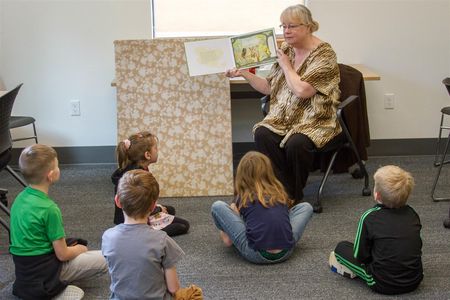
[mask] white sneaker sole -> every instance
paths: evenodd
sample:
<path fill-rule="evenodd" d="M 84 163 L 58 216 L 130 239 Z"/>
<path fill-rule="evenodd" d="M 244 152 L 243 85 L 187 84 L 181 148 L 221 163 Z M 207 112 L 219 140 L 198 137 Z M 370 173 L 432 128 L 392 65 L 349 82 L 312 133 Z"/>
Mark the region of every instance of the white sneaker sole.
<path fill-rule="evenodd" d="M 80 288 L 73 285 L 68 285 L 63 291 L 52 299 L 53 300 L 79 300 L 83 298 L 84 296 L 84 291 Z"/>
<path fill-rule="evenodd" d="M 357 276 L 348 268 L 338 262 L 335 256 L 335 254 L 333 250 L 330 254 L 329 261 L 329 266 L 331 270 L 332 271 L 341 275 L 345 277 L 353 279 Z"/>

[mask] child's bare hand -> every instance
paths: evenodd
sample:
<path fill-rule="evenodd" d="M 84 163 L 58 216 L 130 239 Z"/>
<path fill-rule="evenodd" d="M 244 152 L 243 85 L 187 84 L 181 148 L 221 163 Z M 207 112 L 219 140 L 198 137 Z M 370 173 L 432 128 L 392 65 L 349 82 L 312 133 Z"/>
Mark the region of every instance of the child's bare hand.
<path fill-rule="evenodd" d="M 239 214 L 239 211 L 235 203 L 231 203 L 230 206 L 230 208 L 238 214 Z"/>
<path fill-rule="evenodd" d="M 88 248 L 85 246 L 81 244 L 77 244 L 69 247 L 76 247 L 79 253 L 83 253 L 88 251 Z"/>

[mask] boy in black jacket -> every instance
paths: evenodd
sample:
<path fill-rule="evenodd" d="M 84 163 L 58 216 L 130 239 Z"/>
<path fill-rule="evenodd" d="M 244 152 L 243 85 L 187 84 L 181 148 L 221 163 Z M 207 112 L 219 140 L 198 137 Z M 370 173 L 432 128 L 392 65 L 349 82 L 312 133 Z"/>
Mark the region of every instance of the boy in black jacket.
<path fill-rule="evenodd" d="M 422 241 L 420 235 L 421 225 L 419 217 L 412 207 L 406 204 L 408 198 L 414 185 L 414 181 L 412 175 L 396 166 L 389 165 L 379 168 L 374 176 L 375 183 L 374 190 L 374 198 L 377 204 L 362 215 L 359 222 L 354 243 L 343 241 L 339 243 L 330 255 L 329 264 L 333 271 L 347 277 L 353 278 L 357 276 L 366 282 L 369 287 L 376 292 L 384 294 L 398 294 L 410 292 L 416 289 L 423 278 L 421 255 Z"/>

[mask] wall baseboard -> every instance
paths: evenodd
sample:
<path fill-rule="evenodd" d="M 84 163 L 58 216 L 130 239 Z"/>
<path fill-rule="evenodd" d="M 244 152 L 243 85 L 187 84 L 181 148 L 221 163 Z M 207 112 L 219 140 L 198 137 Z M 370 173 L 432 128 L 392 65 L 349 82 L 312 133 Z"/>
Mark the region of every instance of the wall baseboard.
<path fill-rule="evenodd" d="M 368 156 L 394 156 L 417 155 L 435 155 L 436 152 L 437 138 L 420 138 L 416 139 L 387 139 L 371 140 L 371 144 L 368 150 Z M 441 139 L 441 151 L 443 151 L 447 139 Z"/>
<path fill-rule="evenodd" d="M 58 159 L 60 164 L 99 164 L 116 163 L 115 152 L 116 146 L 79 146 L 75 147 L 54 147 L 54 148 L 58 154 Z M 17 162 L 21 152 L 24 148 L 13 148 L 12 153 L 12 161 L 13 166 Z"/>
<path fill-rule="evenodd" d="M 371 140 L 371 144 L 368 150 L 368 156 L 396 156 L 419 155 L 435 155 L 436 150 L 437 138 L 420 138 L 418 139 L 383 139 Z M 241 142 L 239 143 L 233 143 L 233 156 L 234 160 L 238 160 L 247 152 L 255 149 L 254 142 Z M 441 141 L 441 151 L 443 151 L 446 142 L 446 138 Z"/>
<path fill-rule="evenodd" d="M 371 145 L 368 149 L 368 156 L 394 156 L 417 155 L 435 155 L 437 138 L 422 138 L 420 139 L 385 139 L 371 140 Z M 79 164 L 116 163 L 115 154 L 115 146 L 87 146 L 85 147 L 54 147 L 58 154 L 58 159 L 61 164 Z M 255 149 L 254 142 L 237 142 L 233 144 L 233 157 L 234 163 L 238 162 L 243 155 L 247 152 Z M 12 164 L 15 165 L 23 148 L 14 148 L 12 152 Z M 446 141 L 444 139 L 441 143 L 443 148 Z"/>

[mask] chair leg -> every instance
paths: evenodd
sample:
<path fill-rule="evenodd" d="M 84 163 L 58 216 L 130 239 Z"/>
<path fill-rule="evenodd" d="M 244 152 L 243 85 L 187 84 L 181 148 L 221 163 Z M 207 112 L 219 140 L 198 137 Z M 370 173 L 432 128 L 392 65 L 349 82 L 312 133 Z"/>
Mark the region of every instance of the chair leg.
<path fill-rule="evenodd" d="M 36 130 L 35 123 L 33 121 L 32 126 L 33 126 L 34 138 L 37 145 L 38 143 L 37 133 Z"/>
<path fill-rule="evenodd" d="M 6 167 L 6 168 L 9 173 L 18 181 L 24 186 L 22 187 L 26 187 L 27 185 L 27 184 L 24 179 L 17 174 L 8 164 Z"/>
<path fill-rule="evenodd" d="M 322 179 L 318 190 L 316 199 L 314 203 L 313 204 L 313 211 L 316 213 L 320 213 L 324 210 L 323 209 L 321 205 L 321 197 L 323 188 L 325 184 L 333 166 L 337 155 L 339 151 L 339 149 L 333 153 L 333 154 L 329 163 L 326 171 Z"/>
<path fill-rule="evenodd" d="M 370 196 L 371 194 L 371 190 L 369 187 L 369 176 L 364 163 L 360 160 L 359 159 L 358 163 L 360 170 L 364 177 L 364 186 L 362 190 L 362 195 L 365 196 Z"/>
<path fill-rule="evenodd" d="M 371 194 L 371 190 L 369 187 L 369 178 L 367 170 L 364 163 L 363 162 L 360 157 L 356 147 L 352 139 L 349 139 L 349 143 L 350 147 L 354 153 L 357 159 L 357 163 L 360 169 L 360 171 L 364 177 L 364 186 L 362 190 L 362 195 L 365 196 L 370 196 Z"/>
<path fill-rule="evenodd" d="M 1 203 L 5 206 L 7 207 L 8 205 L 7 196 L 5 195 L 9 192 L 5 189 L 0 188 L 0 203 Z"/>
<path fill-rule="evenodd" d="M 5 212 L 7 216 L 10 216 L 10 211 L 4 204 L 0 202 L 0 209 Z"/>
<path fill-rule="evenodd" d="M 4 220 L 4 219 L 0 217 L 0 224 L 2 224 L 2 226 L 8 231 L 9 241 L 10 239 L 10 228 L 8 222 Z"/>
<path fill-rule="evenodd" d="M 441 163 L 441 160 L 439 159 L 440 153 L 441 139 L 442 131 L 443 129 L 450 130 L 450 127 L 444 126 L 443 127 L 444 116 L 443 112 L 441 115 L 441 119 L 439 129 L 438 142 L 437 140 L 436 151 L 434 161 L 434 166 L 438 167 Z M 443 163 L 445 164 L 450 163 L 450 160 L 445 161 L 444 159 Z M 444 154 L 445 153 L 441 154 L 444 155 Z"/>
<path fill-rule="evenodd" d="M 2 218 L 0 216 L 0 223 L 8 232 L 9 242 L 11 243 L 10 231 L 10 227 L 9 223 Z M 0 209 L 5 212 L 8 217 L 10 216 L 10 212 L 8 208 L 0 201 Z"/>
<path fill-rule="evenodd" d="M 444 116 L 444 114 L 441 114 L 441 118 L 439 128 L 438 141 L 437 139 L 436 151 L 434 161 L 434 166 L 438 166 L 439 164 L 438 160 L 439 154 L 440 145 L 441 141 L 442 128 Z"/>
<path fill-rule="evenodd" d="M 435 191 L 440 175 L 443 165 L 446 163 L 445 160 L 446 155 L 449 147 L 450 141 L 450 132 L 448 137 L 446 145 L 440 161 L 437 165 L 435 163 L 435 166 L 438 166 L 438 170 L 434 181 L 431 193 L 431 198 L 432 196 L 433 201 L 449 201 L 450 199 L 450 197 L 439 197 L 435 196 Z"/>
<path fill-rule="evenodd" d="M 371 195 L 371 191 L 369 187 L 369 178 L 365 165 L 362 161 L 357 149 L 347 128 L 344 122 L 340 119 L 341 126 L 347 138 L 348 144 L 346 146 L 351 148 L 357 159 L 357 162 L 365 180 L 364 185 L 362 192 L 363 197 L 364 196 L 369 196 Z"/>

